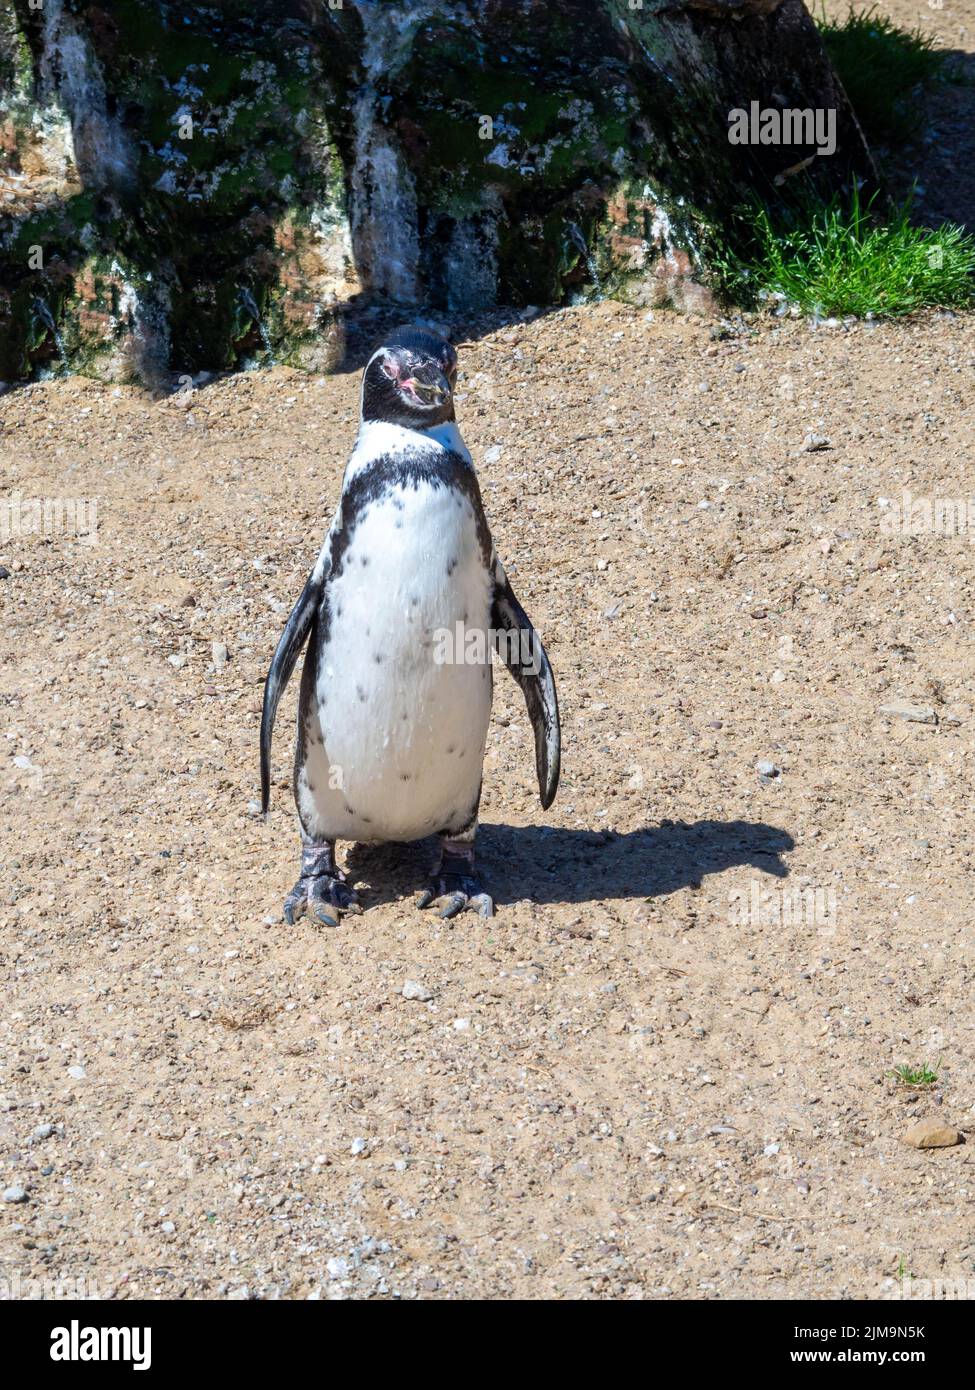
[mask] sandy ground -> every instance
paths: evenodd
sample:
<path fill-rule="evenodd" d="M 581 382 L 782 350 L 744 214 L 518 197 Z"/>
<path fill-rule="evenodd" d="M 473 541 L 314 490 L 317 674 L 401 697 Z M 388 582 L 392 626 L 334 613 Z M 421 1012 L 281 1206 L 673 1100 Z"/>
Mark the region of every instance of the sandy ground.
<path fill-rule="evenodd" d="M 563 710 L 564 780 L 551 813 L 537 805 L 528 721 L 515 684 L 500 672 L 485 774 L 481 851 L 500 914 L 443 924 L 411 906 L 431 847 L 345 848 L 368 911 L 334 931 L 279 919 L 298 849 L 289 790 L 293 689 L 279 719 L 272 817 L 254 816 L 261 681 L 283 620 L 316 553 L 356 429 L 358 373 L 314 381 L 283 369 L 215 381 L 179 404 L 85 381 L 48 382 L 0 397 L 5 483 L 25 497 L 97 498 L 97 538 L 13 538 L 0 547 L 3 651 L 2 1149 L 5 1181 L 27 1197 L 0 1207 L 1 1268 L 7 1282 L 82 1277 L 103 1297 L 870 1297 L 890 1293 L 899 1268 L 920 1278 L 971 1276 L 975 1144 L 921 1153 L 902 1142 L 913 1119 L 931 1116 L 975 1132 L 971 838 L 973 534 L 904 536 L 885 524 L 903 497 L 964 498 L 974 444 L 971 393 L 975 319 L 945 316 L 880 328 L 753 322 L 746 333 L 605 304 L 502 326 L 461 347 L 460 424 L 476 458 L 497 545 L 554 661 Z M 935 1088 L 911 1092 L 885 1074 L 898 1063 L 942 1061 Z M 929 724 L 881 714 L 896 699 L 931 708 Z M 407 979 L 430 990 L 429 1002 L 402 998 Z"/>

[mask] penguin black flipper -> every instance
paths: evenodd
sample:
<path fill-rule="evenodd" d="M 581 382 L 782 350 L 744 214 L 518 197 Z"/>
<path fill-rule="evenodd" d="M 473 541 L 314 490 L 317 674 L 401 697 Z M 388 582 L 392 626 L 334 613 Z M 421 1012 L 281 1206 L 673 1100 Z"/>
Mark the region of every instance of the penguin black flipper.
<path fill-rule="evenodd" d="M 537 774 L 542 807 L 547 810 L 555 798 L 560 772 L 560 721 L 553 673 L 542 643 L 530 620 L 515 596 L 500 561 L 495 558 L 492 618 L 496 650 L 523 691 L 534 732 Z"/>
<path fill-rule="evenodd" d="M 323 595 L 326 575 L 325 568 L 319 563 L 308 579 L 289 616 L 278 643 L 265 681 L 260 736 L 261 788 L 262 813 L 266 815 L 269 808 L 270 786 L 270 761 L 273 727 L 280 699 L 291 675 L 298 657 L 312 629 Z"/>

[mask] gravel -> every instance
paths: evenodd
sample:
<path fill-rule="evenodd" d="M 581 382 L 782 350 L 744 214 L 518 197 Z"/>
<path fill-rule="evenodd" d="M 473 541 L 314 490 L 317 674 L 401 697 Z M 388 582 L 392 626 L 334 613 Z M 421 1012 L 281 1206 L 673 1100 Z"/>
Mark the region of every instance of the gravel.
<path fill-rule="evenodd" d="M 271 817 L 257 815 L 260 687 L 283 622 L 315 558 L 355 432 L 358 378 L 343 371 L 320 385 L 283 367 L 212 380 L 186 415 L 92 381 L 45 382 L 3 397 L 5 465 L 24 495 L 99 497 L 99 545 L 57 541 L 0 551 L 16 580 L 1 586 L 6 642 L 0 680 L 6 742 L 2 862 L 4 1133 L 9 1182 L 31 1180 L 30 1199 L 0 1223 L 0 1260 L 31 1277 L 80 1268 L 129 1298 L 605 1298 L 878 1298 L 904 1250 L 917 1277 L 967 1277 L 960 1232 L 971 1214 L 966 1145 L 924 1152 L 901 1141 L 917 1113 L 887 1073 L 898 1064 L 945 1061 L 932 1110 L 963 1134 L 975 1093 L 970 1027 L 967 723 L 921 723 L 880 714 L 893 700 L 955 712 L 975 703 L 967 635 L 975 552 L 963 539 L 882 532 L 877 497 L 960 496 L 958 464 L 975 450 L 966 390 L 974 354 L 971 315 L 814 334 L 801 322 L 747 319 L 742 333 L 712 341 L 705 322 L 600 303 L 519 324 L 521 359 L 488 323 L 463 326 L 461 431 L 475 458 L 504 443 L 480 481 L 496 545 L 552 657 L 563 716 L 563 787 L 547 813 L 538 804 L 530 726 L 518 686 L 500 669 L 485 759 L 479 857 L 499 915 L 444 924 L 412 907 L 435 845 L 338 847 L 366 911 L 335 930 L 273 922 L 294 880 L 298 845 L 290 787 L 297 677 L 283 699 L 273 750 Z M 32 1172 L 28 1139 L 45 1114 L 57 1119 L 56 1174 Z M 810 428 L 833 440 L 832 453 L 791 454 Z M 233 652 L 219 678 L 210 669 L 215 637 Z M 836 894 L 836 914 L 813 915 L 815 892 Z M 431 1001 L 405 999 L 404 981 L 431 989 Z M 760 763 L 788 770 L 762 785 Z"/>

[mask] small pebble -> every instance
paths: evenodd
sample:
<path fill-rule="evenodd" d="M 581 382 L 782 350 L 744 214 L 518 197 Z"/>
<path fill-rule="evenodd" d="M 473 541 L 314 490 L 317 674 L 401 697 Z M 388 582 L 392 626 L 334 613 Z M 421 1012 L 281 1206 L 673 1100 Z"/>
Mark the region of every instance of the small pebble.
<path fill-rule="evenodd" d="M 933 707 L 928 706 L 916 705 L 904 700 L 896 700 L 880 707 L 880 713 L 895 718 L 899 718 L 909 722 L 915 722 L 927 724 L 937 724 L 938 720 L 937 714 Z"/>
<path fill-rule="evenodd" d="M 427 987 L 421 983 L 413 980 L 407 980 L 401 989 L 402 997 L 409 1000 L 417 1000 L 423 1002 L 431 1000 L 433 996 L 431 991 Z"/>
<path fill-rule="evenodd" d="M 3 1202 L 12 1204 L 21 1203 L 27 1201 L 27 1193 L 23 1187 L 17 1185 L 13 1185 L 6 1188 L 3 1193 Z"/>

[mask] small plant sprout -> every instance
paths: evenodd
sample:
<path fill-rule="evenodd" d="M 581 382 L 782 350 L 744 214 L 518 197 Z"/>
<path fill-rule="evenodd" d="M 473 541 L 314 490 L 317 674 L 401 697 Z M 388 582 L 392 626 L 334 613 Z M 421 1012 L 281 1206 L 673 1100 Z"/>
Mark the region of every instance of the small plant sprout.
<path fill-rule="evenodd" d="M 929 1087 L 938 1081 L 940 1073 L 941 1059 L 937 1063 L 933 1069 L 925 1062 L 918 1065 L 902 1064 L 894 1067 L 888 1074 L 899 1082 L 903 1086 L 914 1088 Z"/>

